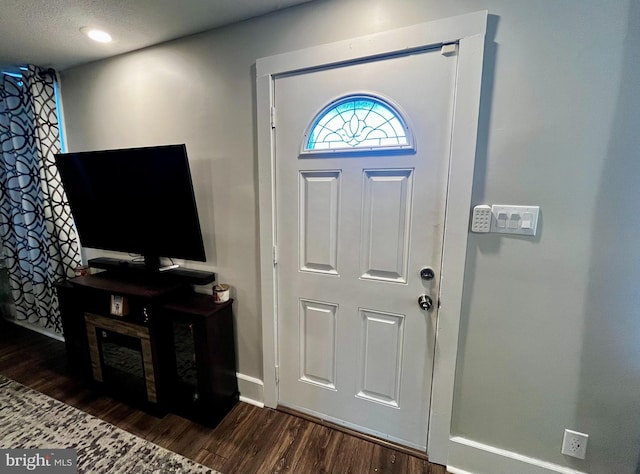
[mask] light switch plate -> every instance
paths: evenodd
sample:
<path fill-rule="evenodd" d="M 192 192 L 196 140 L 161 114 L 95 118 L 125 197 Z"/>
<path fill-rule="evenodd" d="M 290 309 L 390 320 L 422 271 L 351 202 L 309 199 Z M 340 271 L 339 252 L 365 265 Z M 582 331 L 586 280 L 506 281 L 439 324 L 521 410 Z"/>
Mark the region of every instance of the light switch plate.
<path fill-rule="evenodd" d="M 536 235 L 539 212 L 539 206 L 523 206 L 501 205 L 491 205 L 491 233 L 501 233 L 534 236 Z"/>

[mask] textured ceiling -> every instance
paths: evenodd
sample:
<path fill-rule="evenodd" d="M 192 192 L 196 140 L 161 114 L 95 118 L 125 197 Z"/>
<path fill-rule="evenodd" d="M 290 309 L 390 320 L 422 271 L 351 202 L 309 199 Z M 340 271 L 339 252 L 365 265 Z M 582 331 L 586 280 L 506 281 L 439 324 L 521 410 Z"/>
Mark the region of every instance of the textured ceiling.
<path fill-rule="evenodd" d="M 72 66 L 119 54 L 246 19 L 311 0 L 0 0 L 0 67 L 6 69 L 13 65 L 32 64 L 61 70 Z M 84 26 L 95 27 L 108 31 L 114 39 L 112 43 L 102 44 L 91 41 L 78 31 Z"/>

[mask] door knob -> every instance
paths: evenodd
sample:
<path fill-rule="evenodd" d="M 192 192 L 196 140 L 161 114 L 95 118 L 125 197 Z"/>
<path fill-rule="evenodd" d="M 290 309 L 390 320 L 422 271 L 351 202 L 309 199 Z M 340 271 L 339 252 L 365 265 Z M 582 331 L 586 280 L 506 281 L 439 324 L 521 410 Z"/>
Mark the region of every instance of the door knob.
<path fill-rule="evenodd" d="M 421 309 L 425 311 L 429 311 L 432 307 L 433 306 L 433 302 L 431 298 L 427 295 L 420 295 L 418 299 L 418 304 Z"/>
<path fill-rule="evenodd" d="M 435 277 L 435 273 L 432 269 L 428 267 L 425 267 L 420 270 L 420 277 L 424 280 L 431 280 Z"/>

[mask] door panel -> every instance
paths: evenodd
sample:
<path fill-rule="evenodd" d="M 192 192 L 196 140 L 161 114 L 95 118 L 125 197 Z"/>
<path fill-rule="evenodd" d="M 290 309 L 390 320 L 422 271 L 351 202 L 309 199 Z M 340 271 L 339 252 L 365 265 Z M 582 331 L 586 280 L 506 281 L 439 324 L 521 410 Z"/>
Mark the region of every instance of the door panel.
<path fill-rule="evenodd" d="M 418 295 L 428 294 L 437 302 L 456 65 L 456 56 L 443 57 L 437 49 L 287 75 L 275 79 L 274 97 L 277 118 L 275 134 L 276 184 L 276 235 L 279 257 L 277 267 L 279 403 L 422 450 L 426 446 L 437 307 L 426 313 L 417 306 Z M 409 125 L 415 144 L 415 151 L 360 150 L 352 154 L 341 150 L 315 155 L 301 153 L 306 132 L 318 113 L 337 99 L 350 94 L 379 97 L 396 108 Z M 343 133 L 360 133 L 362 114 L 358 117 L 345 112 Z M 434 269 L 437 278 L 424 282 L 418 271 L 426 265 Z"/>
<path fill-rule="evenodd" d="M 379 402 L 397 408 L 399 403 L 404 334 L 404 315 L 399 315 L 363 309 L 359 309 L 362 321 L 362 349 L 360 377 L 361 383 L 360 388 L 356 396 L 369 400 Z"/>
<path fill-rule="evenodd" d="M 300 380 L 314 384 L 320 387 L 335 390 L 336 358 L 336 331 L 337 327 L 336 320 L 338 308 L 336 304 L 302 300 L 300 300 L 300 361 L 299 366 L 301 370 Z"/>
<path fill-rule="evenodd" d="M 413 170 L 364 170 L 363 178 L 364 183 L 362 200 L 363 206 L 361 218 L 362 225 L 361 250 L 362 278 L 402 283 L 406 283 L 409 249 L 409 242 L 412 194 Z"/>
<path fill-rule="evenodd" d="M 300 175 L 300 185 L 299 206 L 300 219 L 299 238 L 300 270 L 330 274 L 337 274 L 338 224 L 340 171 L 302 171 Z"/>

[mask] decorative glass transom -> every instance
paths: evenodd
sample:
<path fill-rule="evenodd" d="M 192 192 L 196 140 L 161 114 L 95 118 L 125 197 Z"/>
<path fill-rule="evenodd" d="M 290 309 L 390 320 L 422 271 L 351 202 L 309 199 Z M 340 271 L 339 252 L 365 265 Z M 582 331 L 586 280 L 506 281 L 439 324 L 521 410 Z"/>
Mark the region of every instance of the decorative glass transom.
<path fill-rule="evenodd" d="M 336 150 L 390 148 L 402 148 L 411 147 L 409 130 L 405 122 L 397 111 L 387 103 L 375 97 L 358 95 L 346 97 L 334 102 L 323 110 L 318 115 L 307 133 L 303 151 L 308 152 Z"/>

